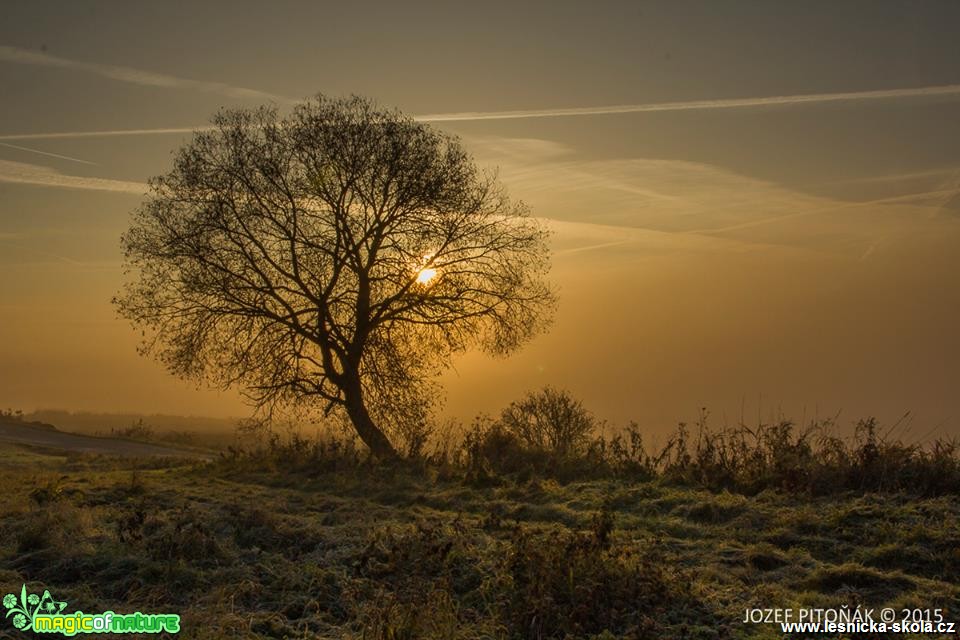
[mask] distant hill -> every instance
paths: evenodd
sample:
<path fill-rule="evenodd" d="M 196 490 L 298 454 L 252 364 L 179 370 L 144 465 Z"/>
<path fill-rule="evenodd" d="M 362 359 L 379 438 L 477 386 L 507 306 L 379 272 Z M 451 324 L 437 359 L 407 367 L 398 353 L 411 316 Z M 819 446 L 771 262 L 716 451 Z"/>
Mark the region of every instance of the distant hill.
<path fill-rule="evenodd" d="M 31 420 L 32 416 L 27 416 L 19 414 L 14 414 L 6 412 L 0 412 L 0 425 L 9 425 L 30 427 L 47 431 L 57 431 L 56 427 L 51 424 L 37 420 Z"/>
<path fill-rule="evenodd" d="M 235 418 L 217 418 L 155 414 L 75 412 L 53 409 L 41 409 L 21 416 L 23 421 L 34 421 L 47 424 L 51 429 L 53 424 L 63 430 L 81 433 L 96 434 L 109 434 L 112 430 L 119 431 L 137 424 L 146 425 L 158 432 L 186 432 L 216 434 L 233 434 L 240 420 Z"/>

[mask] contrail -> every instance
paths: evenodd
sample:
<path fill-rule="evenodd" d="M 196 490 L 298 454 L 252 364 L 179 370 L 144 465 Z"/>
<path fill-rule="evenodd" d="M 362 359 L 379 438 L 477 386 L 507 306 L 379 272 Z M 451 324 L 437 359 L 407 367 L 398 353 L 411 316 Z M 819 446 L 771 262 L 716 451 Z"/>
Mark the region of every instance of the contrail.
<path fill-rule="evenodd" d="M 213 127 L 206 125 L 191 127 L 152 128 L 130 129 L 89 131 L 37 133 L 0 135 L 0 140 L 24 140 L 31 139 L 35 140 L 48 139 L 88 138 L 101 137 L 151 135 L 188 134 L 199 131 L 211 130 Z"/>
<path fill-rule="evenodd" d="M 805 209 L 797 212 L 753 220 L 724 227 L 695 229 L 682 232 L 689 234 L 701 234 L 706 235 L 724 233 L 768 224 L 795 218 L 821 214 L 825 212 L 870 206 L 910 202 L 934 196 L 942 196 L 956 193 L 956 190 L 948 189 L 939 189 L 922 192 L 914 193 L 860 202 L 842 202 Z"/>
<path fill-rule="evenodd" d="M 628 244 L 636 241 L 634 238 L 628 238 L 623 240 L 613 241 L 582 246 L 558 250 L 554 251 L 554 255 L 562 255 L 578 253 Z"/>
<path fill-rule="evenodd" d="M 96 163 L 89 161 L 68 156 L 44 151 L 36 149 L 0 142 L 0 146 L 47 156 L 90 165 L 96 165 Z"/>
<path fill-rule="evenodd" d="M 19 249 L 33 252 L 40 255 L 50 257 L 74 266 L 87 266 L 83 263 L 62 255 L 34 247 L 31 247 L 19 242 L 14 242 L 4 237 L 0 236 L 0 242 L 13 246 Z"/>
<path fill-rule="evenodd" d="M 292 98 L 248 88 L 237 87 L 223 83 L 189 79 L 122 66 L 83 62 L 9 46 L 0 46 L 0 61 L 67 69 L 84 72 L 123 82 L 145 86 L 168 88 L 190 89 L 219 94 L 234 98 L 250 98 L 263 99 L 290 104 L 298 101 Z"/>
<path fill-rule="evenodd" d="M 705 100 L 678 102 L 654 103 L 591 107 L 490 112 L 469 112 L 423 115 L 415 118 L 424 121 L 467 121 L 577 116 L 655 112 L 746 108 L 754 107 L 782 106 L 838 102 L 906 98 L 912 98 L 960 95 L 960 84 L 911 88 L 877 90 L 853 92 L 827 93 L 747 98 Z"/>
<path fill-rule="evenodd" d="M 590 107 L 508 111 L 443 113 L 414 116 L 415 120 L 427 122 L 445 122 L 520 119 L 642 113 L 788 106 L 861 101 L 960 96 L 960 84 L 850 92 L 793 95 L 730 99 L 722 99 Z M 182 134 L 211 128 L 208 126 L 147 129 L 38 133 L 0 135 L 0 140 L 43 139 L 168 134 Z"/>
<path fill-rule="evenodd" d="M 78 176 L 63 174 L 53 169 L 43 166 L 17 162 L 0 160 L 0 183 L 26 184 L 59 188 L 105 191 L 119 193 L 125 193 L 141 196 L 149 190 L 149 186 L 143 183 L 102 178 Z"/>

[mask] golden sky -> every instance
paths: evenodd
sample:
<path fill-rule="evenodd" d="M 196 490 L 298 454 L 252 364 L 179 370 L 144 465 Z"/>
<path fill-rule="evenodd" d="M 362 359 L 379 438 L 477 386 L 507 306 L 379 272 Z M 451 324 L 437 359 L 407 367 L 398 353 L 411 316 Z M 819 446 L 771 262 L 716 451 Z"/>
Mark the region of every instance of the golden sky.
<path fill-rule="evenodd" d="M 960 433 L 960 46 L 956 37 L 960 6 L 953 2 L 847 2 L 837 3 L 693 2 L 613 3 L 383 3 L 357 7 L 309 3 L 207 3 L 198 8 L 119 2 L 5 2 L 0 18 L 0 407 L 244 415 L 236 396 L 183 385 L 134 351 L 138 336 L 116 317 L 109 301 L 122 282 L 119 238 L 150 177 L 167 171 L 172 152 L 218 108 L 274 102 L 282 109 L 312 93 L 369 95 L 461 136 L 480 164 L 499 167 L 502 182 L 553 227 L 554 279 L 561 301 L 553 330 L 507 361 L 467 355 L 445 379 L 448 414 L 463 417 L 496 409 L 530 389 L 549 384 L 567 388 L 603 418 L 663 429 L 707 406 L 721 422 L 780 411 L 796 418 L 841 414 L 846 420 L 873 414 L 889 422 L 908 410 L 916 413 L 917 435 Z"/>

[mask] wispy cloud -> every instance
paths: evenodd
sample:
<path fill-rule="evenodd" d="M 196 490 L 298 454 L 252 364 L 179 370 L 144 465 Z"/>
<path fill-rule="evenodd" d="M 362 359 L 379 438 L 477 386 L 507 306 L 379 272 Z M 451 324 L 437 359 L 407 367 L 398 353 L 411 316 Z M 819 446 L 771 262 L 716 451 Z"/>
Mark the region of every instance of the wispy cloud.
<path fill-rule="evenodd" d="M 180 89 L 189 89 L 218 94 L 233 98 L 269 100 L 281 103 L 294 103 L 295 99 L 254 89 L 233 86 L 225 83 L 188 79 L 129 67 L 86 62 L 69 59 L 10 46 L 0 46 L 0 61 L 73 70 L 92 74 L 122 82 L 144 86 Z"/>
<path fill-rule="evenodd" d="M 839 179 L 820 183 L 821 186 L 856 184 L 864 184 L 879 183 L 883 184 L 905 182 L 942 176 L 946 176 L 955 177 L 960 176 L 960 167 L 954 166 L 950 166 L 931 170 L 863 177 Z"/>
<path fill-rule="evenodd" d="M 586 116 L 641 113 L 798 106 L 820 104 L 885 100 L 960 97 L 960 84 L 864 91 L 710 100 L 635 104 L 570 108 L 554 108 L 529 110 L 442 113 L 413 116 L 417 120 L 427 122 L 448 122 Z M 31 133 L 0 135 L 0 140 L 16 140 L 149 135 L 182 134 L 210 128 L 207 126 L 152 128 L 67 132 Z M 260 96 L 287 103 L 297 102 L 292 99 L 247 89 L 240 89 L 221 84 L 186 80 L 137 71 L 145 75 L 179 82 L 176 86 L 202 88 L 221 91 L 246 92 L 245 96 Z M 112 69 L 127 69 L 116 67 L 108 67 Z M 75 63 L 87 67 L 86 63 Z M 91 65 L 99 68 L 103 65 Z"/>
<path fill-rule="evenodd" d="M 95 165 L 96 163 L 89 161 L 69 156 L 40 150 L 32 148 L 0 142 L 0 146 L 26 152 L 33 153 L 55 158 L 91 165 Z"/>
<path fill-rule="evenodd" d="M 149 189 L 145 183 L 90 177 L 75 176 L 63 174 L 51 168 L 33 164 L 0 160 L 0 182 L 19 184 L 25 184 L 61 188 L 92 190 L 143 195 Z"/>
<path fill-rule="evenodd" d="M 29 245 L 19 241 L 12 241 L 18 239 L 18 236 L 0 234 L 0 243 L 10 246 L 25 252 L 35 254 L 47 258 L 51 258 L 56 262 L 60 262 L 75 266 L 85 266 L 85 263 L 81 262 L 60 254 L 56 253 L 34 246 Z M 4 265 L 15 264 L 29 264 L 20 261 L 12 262 L 12 263 L 4 261 Z"/>
<path fill-rule="evenodd" d="M 423 115 L 416 118 L 425 121 L 464 121 L 558 117 L 657 112 L 788 106 L 840 102 L 952 96 L 960 96 L 960 84 L 925 87 L 848 92 L 791 95 L 747 98 L 635 104 L 593 107 L 484 112 L 467 112 Z"/>
<path fill-rule="evenodd" d="M 642 247 L 645 252 L 656 253 L 661 243 L 693 242 L 696 237 L 727 243 L 731 249 L 762 244 L 842 253 L 873 258 L 876 251 L 866 251 L 872 246 L 888 248 L 898 239 L 914 233 L 926 233 L 950 221 L 935 219 L 945 199 L 958 193 L 957 185 L 931 185 L 874 198 L 851 200 L 807 193 L 707 164 L 652 158 L 614 159 L 581 159 L 573 150 L 554 143 L 538 145 L 534 141 L 475 137 L 468 139 L 469 146 L 481 161 L 497 160 L 504 181 L 511 185 L 511 193 L 529 203 L 534 211 L 564 224 L 577 224 L 575 234 L 558 235 L 555 250 L 558 255 L 576 255 L 587 252 L 622 253 Z M 588 234 L 582 229 L 582 222 L 594 225 Z M 718 245 L 695 245 L 700 250 Z"/>
<path fill-rule="evenodd" d="M 208 130 L 212 127 L 204 125 L 192 127 L 152 128 L 88 131 L 62 132 L 15 134 L 0 135 L 0 140 L 31 140 L 54 139 L 92 138 L 107 137 L 186 134 L 198 131 Z"/>

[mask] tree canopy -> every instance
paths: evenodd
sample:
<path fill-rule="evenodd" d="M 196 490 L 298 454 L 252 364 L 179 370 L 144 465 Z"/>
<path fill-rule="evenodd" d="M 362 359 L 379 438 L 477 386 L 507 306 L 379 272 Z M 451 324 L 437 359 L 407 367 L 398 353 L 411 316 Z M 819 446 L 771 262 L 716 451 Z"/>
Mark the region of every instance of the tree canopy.
<path fill-rule="evenodd" d="M 555 299 L 546 278 L 549 262 L 546 230 L 522 203 L 511 201 L 493 173 L 481 171 L 456 138 L 364 98 L 334 99 L 318 95 L 283 117 L 274 107 L 224 110 L 177 152 L 171 172 L 151 180 L 151 190 L 122 239 L 128 278 L 114 301 L 121 315 L 144 331 L 143 352 L 155 355 L 177 376 L 240 388 L 261 414 L 285 408 L 343 412 L 376 456 L 395 456 L 393 437 L 424 418 L 437 395 L 432 384 L 454 355 L 475 347 L 504 356 L 547 326 Z"/>

